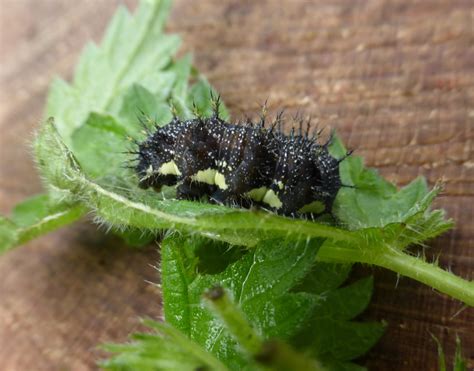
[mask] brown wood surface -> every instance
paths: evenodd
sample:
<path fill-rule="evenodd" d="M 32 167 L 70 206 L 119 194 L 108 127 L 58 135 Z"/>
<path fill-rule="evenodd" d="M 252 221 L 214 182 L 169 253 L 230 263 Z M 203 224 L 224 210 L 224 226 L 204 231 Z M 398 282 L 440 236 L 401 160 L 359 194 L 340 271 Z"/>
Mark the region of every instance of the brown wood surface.
<path fill-rule="evenodd" d="M 182 35 L 184 40 L 183 50 L 194 52 L 196 64 L 216 87 L 236 117 L 244 112 L 256 112 L 257 104 L 269 98 L 270 108 L 287 108 L 313 114 L 323 125 L 337 128 L 345 142 L 385 176 L 401 186 L 418 175 L 425 175 L 431 184 L 444 177 L 447 191 L 437 202 L 457 223 L 456 229 L 430 243 L 429 256 L 440 256 L 441 265 L 461 276 L 472 280 L 474 264 L 474 8 L 472 0 L 402 0 L 260 1 L 182 0 L 175 2 L 169 29 Z M 139 316 L 160 317 L 160 291 L 147 281 L 159 281 L 152 266 L 160 258 L 155 248 L 140 250 L 126 248 L 117 240 L 84 221 L 31 242 L 0 257 L 0 370 L 94 370 L 96 360 L 103 355 L 95 347 L 103 341 L 124 341 L 128 333 L 138 328 Z M 56 74 L 69 78 L 81 48 L 88 39 L 100 40 L 104 27 L 119 1 L 0 0 L 0 212 L 8 213 L 17 201 L 42 190 L 33 164 L 28 143 L 41 118 L 49 80 Z M 398 277 L 394 273 L 368 267 L 358 267 L 356 275 L 374 273 L 376 280 L 374 300 L 364 317 L 388 321 L 387 333 L 376 347 L 360 361 L 373 370 L 436 370 L 436 348 L 429 332 L 440 338 L 448 353 L 452 356 L 456 333 L 462 338 L 464 352 L 474 367 L 474 311 L 412 280 Z"/>

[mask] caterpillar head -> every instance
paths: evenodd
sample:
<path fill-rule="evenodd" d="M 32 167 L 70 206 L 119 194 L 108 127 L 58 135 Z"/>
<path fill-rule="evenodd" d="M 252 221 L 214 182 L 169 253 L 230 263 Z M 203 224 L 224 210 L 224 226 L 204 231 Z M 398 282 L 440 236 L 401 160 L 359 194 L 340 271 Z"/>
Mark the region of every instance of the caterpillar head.
<path fill-rule="evenodd" d="M 164 185 L 176 185 L 178 178 L 181 174 L 174 161 L 174 143 L 175 139 L 170 131 L 166 132 L 160 129 L 154 133 L 152 137 L 139 144 L 138 153 L 138 163 L 135 170 L 139 177 L 139 186 L 146 189 L 152 187 L 158 190 Z"/>

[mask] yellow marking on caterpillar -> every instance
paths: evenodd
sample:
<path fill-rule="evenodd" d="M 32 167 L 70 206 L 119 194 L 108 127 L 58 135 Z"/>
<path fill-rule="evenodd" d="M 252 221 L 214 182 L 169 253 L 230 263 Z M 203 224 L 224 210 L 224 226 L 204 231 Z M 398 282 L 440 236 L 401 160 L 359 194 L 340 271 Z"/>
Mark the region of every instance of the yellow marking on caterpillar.
<path fill-rule="evenodd" d="M 263 187 L 253 189 L 245 193 L 246 196 L 254 200 L 255 201 L 262 201 L 268 189 L 264 186 L 261 186 Z"/>
<path fill-rule="evenodd" d="M 163 163 L 160 167 L 158 171 L 159 174 L 166 175 L 175 175 L 180 176 L 181 174 L 175 162 L 173 160 L 166 163 Z"/>
<path fill-rule="evenodd" d="M 273 207 L 277 209 L 281 208 L 282 204 L 282 203 L 278 197 L 273 190 L 269 189 L 265 194 L 262 201 L 272 207 Z"/>
<path fill-rule="evenodd" d="M 302 207 L 302 208 L 297 211 L 300 213 L 313 213 L 317 214 L 322 213 L 325 209 L 325 205 L 320 201 L 314 201 L 310 203 Z"/>
<path fill-rule="evenodd" d="M 215 183 L 220 189 L 225 190 L 229 187 L 228 186 L 226 183 L 225 176 L 222 174 L 216 171 L 215 177 L 214 180 Z"/>
<path fill-rule="evenodd" d="M 195 175 L 191 176 L 191 179 L 196 181 L 213 185 L 215 184 L 216 170 L 209 168 L 205 170 L 199 170 Z"/>

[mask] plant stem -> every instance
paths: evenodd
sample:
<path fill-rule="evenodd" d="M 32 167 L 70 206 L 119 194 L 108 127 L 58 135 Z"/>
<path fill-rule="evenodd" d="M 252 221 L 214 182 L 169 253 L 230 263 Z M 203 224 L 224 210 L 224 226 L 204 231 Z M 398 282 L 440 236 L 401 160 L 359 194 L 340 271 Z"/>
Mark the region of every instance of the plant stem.
<path fill-rule="evenodd" d="M 205 295 L 210 308 L 216 315 L 222 319 L 231 334 L 238 342 L 242 348 L 252 356 L 255 356 L 262 348 L 262 340 L 260 336 L 249 323 L 240 309 L 229 297 L 225 290 L 219 285 L 208 290 Z"/>
<path fill-rule="evenodd" d="M 318 260 L 330 262 L 356 262 L 372 264 L 386 268 L 405 276 L 412 278 L 436 289 L 471 306 L 474 306 L 474 282 L 465 280 L 433 264 L 426 262 L 419 258 L 409 255 L 398 250 L 387 247 L 380 252 L 369 251 L 369 252 L 354 248 L 354 249 L 327 245 L 323 245 L 318 254 Z"/>
<path fill-rule="evenodd" d="M 234 303 L 223 288 L 219 286 L 215 286 L 206 292 L 204 296 L 208 303 L 209 307 L 224 323 L 230 333 L 237 341 L 240 347 L 247 353 L 248 357 L 263 366 L 277 371 L 290 370 L 324 371 L 325 369 L 318 361 L 309 357 L 305 354 L 297 352 L 288 345 L 282 342 L 274 340 L 265 340 L 257 333 L 245 317 L 243 313 L 236 303 Z"/>

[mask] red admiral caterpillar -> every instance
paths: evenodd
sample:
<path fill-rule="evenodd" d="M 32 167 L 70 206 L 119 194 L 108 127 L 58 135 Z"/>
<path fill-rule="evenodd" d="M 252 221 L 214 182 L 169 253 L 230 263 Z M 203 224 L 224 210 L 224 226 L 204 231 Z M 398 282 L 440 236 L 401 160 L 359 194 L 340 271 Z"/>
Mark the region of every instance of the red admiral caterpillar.
<path fill-rule="evenodd" d="M 340 159 L 333 158 L 328 151 L 329 140 L 322 145 L 317 142 L 320 131 L 314 136 L 309 135 L 309 120 L 303 133 L 303 119 L 299 120 L 299 132 L 294 127 L 288 136 L 282 132 L 282 114 L 266 129 L 264 113 L 258 123 L 253 123 L 249 120 L 242 125 L 234 125 L 219 118 L 219 99 L 212 98 L 213 114 L 210 118 L 197 117 L 190 120 L 182 121 L 175 116 L 167 126 L 159 127 L 142 142 L 138 143 L 137 158 L 138 163 L 134 168 L 139 177 L 139 185 L 143 188 L 153 187 L 158 192 L 163 185 L 177 185 L 177 198 L 195 200 L 207 195 L 212 202 L 248 207 L 256 205 L 286 216 L 320 215 L 324 213 L 331 213 L 332 206 L 338 191 L 342 186 L 339 173 L 339 165 L 350 153 Z"/>

